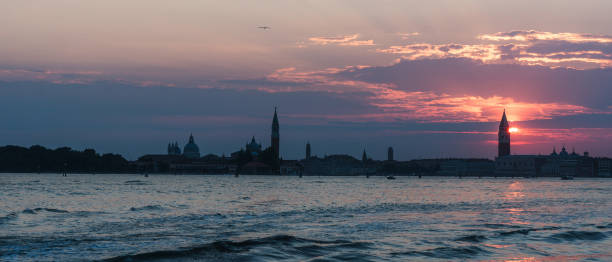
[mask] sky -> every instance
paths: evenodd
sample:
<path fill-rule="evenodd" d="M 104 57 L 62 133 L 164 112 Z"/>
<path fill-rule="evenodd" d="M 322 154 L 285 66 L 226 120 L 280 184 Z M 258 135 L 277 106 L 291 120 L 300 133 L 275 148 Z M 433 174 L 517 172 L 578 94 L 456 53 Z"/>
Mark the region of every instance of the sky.
<path fill-rule="evenodd" d="M 252 137 L 269 147 L 273 108 L 278 107 L 281 139 L 281 156 L 285 159 L 304 158 L 305 143 L 311 142 L 313 154 L 321 156 L 344 153 L 359 157 L 364 149 L 375 159 L 385 159 L 388 146 L 394 147 L 395 159 L 463 157 L 494 158 L 497 151 L 497 128 L 504 108 L 515 131 L 512 135 L 512 154 L 546 154 L 563 146 L 597 156 L 612 156 L 612 26 L 612 1 L 493 1 L 483 0 L 461 1 L 358 1 L 264 1 L 52 0 L 0 0 L 0 145 L 41 145 L 52 148 L 67 146 L 80 150 L 91 147 L 102 153 L 119 153 L 131 161 L 146 153 L 164 154 L 170 141 L 184 145 L 192 132 L 202 154 L 227 154 L 239 150 Z"/>

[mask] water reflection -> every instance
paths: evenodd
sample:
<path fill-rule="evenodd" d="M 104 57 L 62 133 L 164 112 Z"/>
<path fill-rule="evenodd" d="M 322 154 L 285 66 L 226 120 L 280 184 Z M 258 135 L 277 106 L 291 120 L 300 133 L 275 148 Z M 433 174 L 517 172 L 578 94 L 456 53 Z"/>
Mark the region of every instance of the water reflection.
<path fill-rule="evenodd" d="M 184 260 L 313 260 L 344 260 L 359 259 L 396 261 L 401 260 L 452 260 L 537 261 L 562 254 L 570 261 L 577 255 L 603 253 L 612 245 L 612 202 L 608 200 L 612 192 L 612 180 L 578 180 L 562 184 L 558 180 L 542 179 L 537 180 L 428 178 L 417 179 L 402 177 L 392 181 L 381 177 L 317 177 L 239 176 L 151 176 L 145 179 L 129 175 L 114 175 L 78 176 L 79 183 L 48 175 L 0 174 L 3 187 L 0 198 L 0 260 L 35 261 L 70 261 L 106 259 L 126 255 L 126 260 L 147 261 L 131 255 L 141 253 L 151 256 L 155 252 L 167 250 Z M 609 260 L 610 257 L 596 257 L 595 260 Z"/>

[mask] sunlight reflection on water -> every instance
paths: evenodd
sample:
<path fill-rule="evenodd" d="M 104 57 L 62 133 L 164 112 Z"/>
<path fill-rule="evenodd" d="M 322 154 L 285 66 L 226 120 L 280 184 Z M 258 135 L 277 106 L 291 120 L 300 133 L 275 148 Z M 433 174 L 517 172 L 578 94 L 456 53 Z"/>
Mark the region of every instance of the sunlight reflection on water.
<path fill-rule="evenodd" d="M 428 260 L 469 259 L 489 261 L 522 261 L 609 260 L 612 231 L 612 205 L 609 200 L 612 184 L 610 180 L 586 179 L 563 181 L 556 179 L 464 179 L 434 177 L 418 179 L 407 176 L 388 181 L 383 177 L 344 177 L 206 176 L 151 175 L 147 178 L 134 175 L 71 175 L 67 178 L 52 174 L 0 174 L 0 256 L 0 260 L 41 261 L 62 261 L 116 258 L 137 261 L 151 261 L 159 258 L 157 251 L 172 250 L 168 259 L 205 260 L 306 260 L 317 258 L 336 260 Z"/>

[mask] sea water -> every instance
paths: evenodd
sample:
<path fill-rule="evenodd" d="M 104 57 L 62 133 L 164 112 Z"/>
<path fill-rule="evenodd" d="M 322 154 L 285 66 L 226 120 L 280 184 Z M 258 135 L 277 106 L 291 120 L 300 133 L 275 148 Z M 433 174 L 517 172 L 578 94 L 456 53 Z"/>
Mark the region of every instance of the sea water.
<path fill-rule="evenodd" d="M 574 261 L 612 261 L 612 179 L 578 179 L 566 181 L 555 178 L 507 178 L 399 177 L 395 180 L 388 180 L 383 177 L 329 177 L 197 175 L 153 175 L 147 176 L 122 174 L 69 174 L 66 178 L 59 174 L 0 174 L 0 261 L 259 261 L 394 261 L 413 260 Z"/>

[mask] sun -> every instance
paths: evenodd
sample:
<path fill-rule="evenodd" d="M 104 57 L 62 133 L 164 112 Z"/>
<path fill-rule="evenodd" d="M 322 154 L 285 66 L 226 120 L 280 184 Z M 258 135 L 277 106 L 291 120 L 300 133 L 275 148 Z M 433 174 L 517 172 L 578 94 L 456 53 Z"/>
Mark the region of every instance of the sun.
<path fill-rule="evenodd" d="M 519 131 L 520 130 L 516 127 L 512 127 L 507 130 L 511 133 L 518 133 Z"/>

